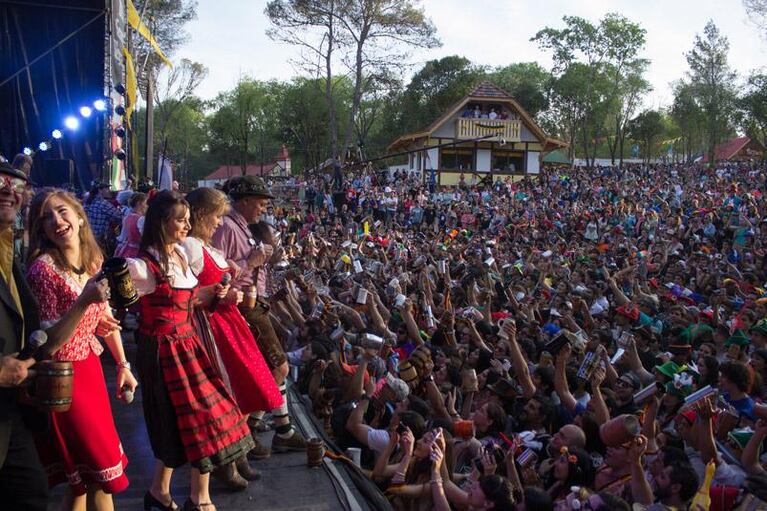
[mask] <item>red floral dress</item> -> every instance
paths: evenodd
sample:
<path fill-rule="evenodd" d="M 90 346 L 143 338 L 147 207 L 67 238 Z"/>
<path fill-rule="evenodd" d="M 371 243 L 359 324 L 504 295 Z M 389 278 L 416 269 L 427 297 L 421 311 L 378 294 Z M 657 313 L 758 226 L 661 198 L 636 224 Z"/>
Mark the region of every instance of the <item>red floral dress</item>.
<path fill-rule="evenodd" d="M 53 360 L 72 362 L 74 372 L 72 404 L 68 411 L 50 413 L 51 427 L 49 432 L 36 438 L 38 450 L 49 477 L 49 484 L 53 486 L 67 481 L 76 495 L 84 495 L 88 484 L 98 483 L 106 493 L 117 493 L 127 489 L 128 481 L 124 471 L 128 461 L 115 428 L 107 389 L 99 357 L 104 349 L 95 336 L 95 330 L 105 310 L 105 303 L 90 305 L 79 322 L 71 339 L 54 354 Z M 49 255 L 43 255 L 34 261 L 28 271 L 28 282 L 40 306 L 42 327 L 46 327 L 56 323 L 72 306 L 82 291 L 80 285 L 66 273 L 58 269 Z"/>

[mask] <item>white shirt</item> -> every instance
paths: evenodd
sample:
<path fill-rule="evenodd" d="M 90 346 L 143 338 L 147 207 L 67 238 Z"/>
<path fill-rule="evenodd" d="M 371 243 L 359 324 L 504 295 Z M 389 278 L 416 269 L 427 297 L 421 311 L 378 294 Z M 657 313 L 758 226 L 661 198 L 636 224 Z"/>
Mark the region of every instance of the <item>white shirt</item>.
<path fill-rule="evenodd" d="M 143 259 L 133 258 L 127 258 L 128 269 L 139 296 L 144 296 L 153 293 L 156 288 L 156 280 L 153 273 Z M 190 266 L 186 271 L 174 259 L 170 259 L 167 277 L 172 287 L 179 289 L 192 289 L 198 285 L 198 281 Z M 188 266 L 188 259 L 182 245 L 177 245 L 178 251 Z M 159 260 L 158 254 L 153 248 L 147 250 L 152 256 Z"/>

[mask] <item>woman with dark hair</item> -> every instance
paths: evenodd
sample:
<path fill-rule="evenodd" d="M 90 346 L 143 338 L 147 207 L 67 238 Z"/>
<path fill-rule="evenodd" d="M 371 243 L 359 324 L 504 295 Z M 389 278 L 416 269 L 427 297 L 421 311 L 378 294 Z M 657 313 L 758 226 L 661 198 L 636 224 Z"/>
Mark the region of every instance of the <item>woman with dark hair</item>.
<path fill-rule="evenodd" d="M 80 202 L 68 191 L 42 191 L 33 199 L 30 209 L 30 263 L 27 280 L 39 303 L 44 304 L 40 309 L 43 328 L 52 328 L 51 338 L 65 340 L 48 342 L 44 349 L 55 361 L 71 361 L 74 372 L 72 404 L 67 412 L 50 412 L 51 433 L 38 437 L 38 448 L 48 473 L 51 486 L 67 481 L 71 487 L 64 505 L 71 509 L 85 509 L 87 500 L 92 500 L 96 510 L 113 510 L 112 494 L 126 490 L 129 482 L 124 472 L 127 460 L 115 427 L 104 377 L 99 357 L 104 348 L 96 337 L 97 330 L 102 335 L 117 365 L 117 388 L 121 396 L 124 389 L 135 390 L 136 383 L 124 354 L 122 343 L 116 322 L 105 302 L 108 295 L 108 286 L 99 273 L 103 258 Z"/>
<path fill-rule="evenodd" d="M 200 333 L 212 333 L 212 340 L 222 361 L 225 378 L 242 413 L 246 415 L 261 410 L 271 410 L 283 404 L 283 398 L 247 324 L 237 306 L 242 297 L 242 293 L 231 289 L 225 298 L 221 300 L 213 310 L 206 313 L 199 307 L 200 313 L 206 315 L 199 323 L 209 323 L 210 331 L 201 324 Z M 191 233 L 183 243 L 192 271 L 196 274 L 200 286 L 212 286 L 221 282 L 223 276 L 231 271 L 223 254 L 210 245 L 211 237 L 229 209 L 228 199 L 223 193 L 212 188 L 199 188 L 187 194 L 186 199 L 190 206 Z M 236 467 L 242 477 L 252 480 L 258 477 L 243 456 L 237 460 Z M 248 484 L 237 476 L 231 466 L 227 466 L 226 482 L 238 489 L 244 489 Z"/>
<path fill-rule="evenodd" d="M 553 471 L 551 470 L 548 482 L 545 486 L 549 494 L 555 501 L 564 500 L 567 496 L 572 486 L 584 486 L 589 487 L 593 485 L 594 477 L 593 465 L 591 457 L 587 452 L 582 449 L 575 447 L 569 449 L 563 445 L 560 450 L 560 454 L 554 461 Z"/>
<path fill-rule="evenodd" d="M 708 385 L 715 387 L 718 385 L 719 368 L 720 364 L 717 358 L 712 355 L 704 356 L 698 360 L 698 370 L 701 376 L 698 384 L 698 388 L 702 388 Z"/>
<path fill-rule="evenodd" d="M 141 242 L 139 259 L 129 259 L 129 269 L 140 298 L 141 321 L 137 336 L 137 366 L 142 387 L 144 415 L 152 449 L 157 460 L 152 486 L 143 499 L 145 509 L 173 510 L 177 508 L 170 494 L 170 482 L 173 469 L 191 463 L 191 495 L 184 505 L 186 511 L 215 509 L 209 496 L 209 475 L 215 468 L 233 463 L 254 446 L 247 424 L 221 378 L 215 370 L 192 324 L 192 312 L 196 298 L 204 305 L 210 304 L 214 296 L 224 297 L 229 288 L 219 285 L 200 288 L 180 243 L 184 241 L 190 229 L 188 202 L 173 192 L 161 191 L 149 203 Z"/>

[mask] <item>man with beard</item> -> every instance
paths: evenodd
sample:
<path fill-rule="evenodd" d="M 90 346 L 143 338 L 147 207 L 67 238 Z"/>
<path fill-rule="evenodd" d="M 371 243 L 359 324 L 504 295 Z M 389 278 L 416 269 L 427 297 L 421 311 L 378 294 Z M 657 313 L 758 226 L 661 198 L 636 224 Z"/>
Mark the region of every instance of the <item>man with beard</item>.
<path fill-rule="evenodd" d="M 627 372 L 620 376 L 616 383 L 616 405 L 612 411 L 612 416 L 617 416 L 623 414 L 634 414 L 639 410 L 634 401 L 634 394 L 640 389 L 641 385 L 639 378 L 633 372 Z"/>
<path fill-rule="evenodd" d="M 699 485 L 697 474 L 689 464 L 678 461 L 664 466 L 654 478 L 654 490 L 647 481 L 642 463 L 642 457 L 647 447 L 647 438 L 640 435 L 627 451 L 627 460 L 630 467 L 631 487 L 631 492 L 634 502 L 634 509 L 638 511 L 672 511 L 686 509 L 690 501 L 696 493 Z"/>

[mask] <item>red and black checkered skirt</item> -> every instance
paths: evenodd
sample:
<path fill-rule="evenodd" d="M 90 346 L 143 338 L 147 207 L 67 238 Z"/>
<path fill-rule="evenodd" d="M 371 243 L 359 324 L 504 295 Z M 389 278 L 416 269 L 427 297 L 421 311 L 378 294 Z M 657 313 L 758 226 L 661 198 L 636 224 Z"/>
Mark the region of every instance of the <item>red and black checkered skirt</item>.
<path fill-rule="evenodd" d="M 177 467 L 189 462 L 205 474 L 218 466 L 224 465 L 247 453 L 254 445 L 245 417 L 240 412 L 222 380 L 214 368 L 198 337 L 192 331 L 190 335 L 176 335 L 150 336 L 139 334 L 137 356 L 137 362 L 145 419 L 151 444 L 156 457 L 169 467 Z"/>

